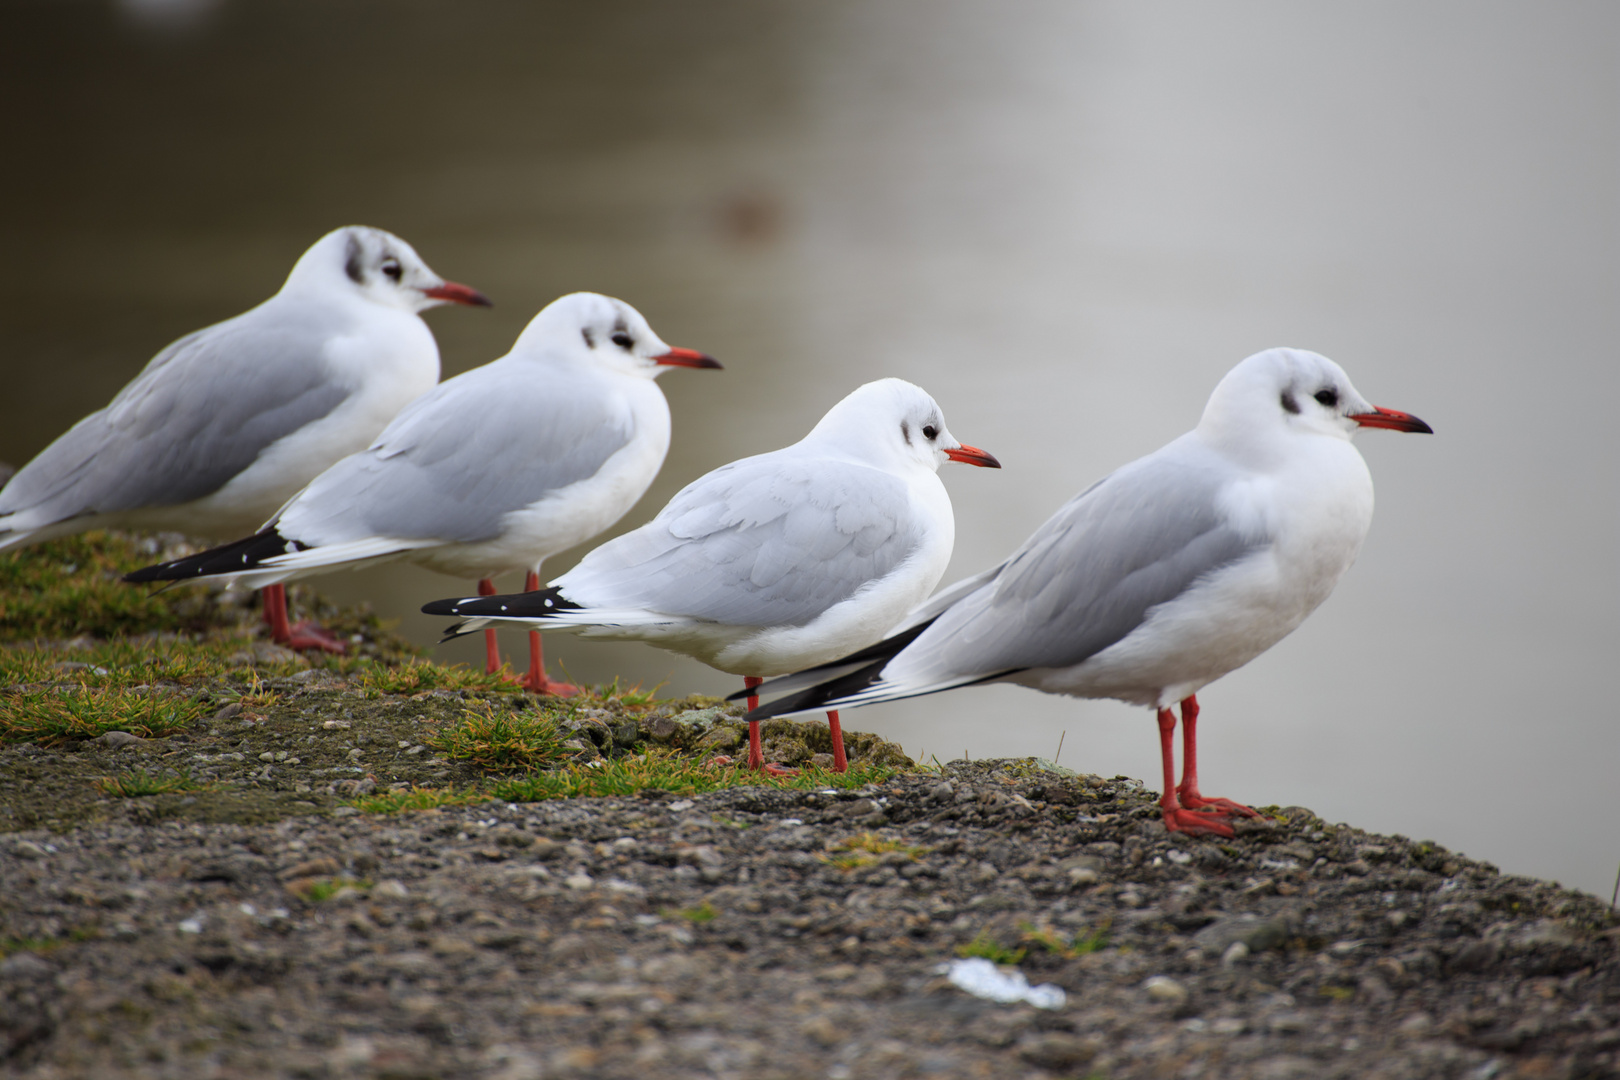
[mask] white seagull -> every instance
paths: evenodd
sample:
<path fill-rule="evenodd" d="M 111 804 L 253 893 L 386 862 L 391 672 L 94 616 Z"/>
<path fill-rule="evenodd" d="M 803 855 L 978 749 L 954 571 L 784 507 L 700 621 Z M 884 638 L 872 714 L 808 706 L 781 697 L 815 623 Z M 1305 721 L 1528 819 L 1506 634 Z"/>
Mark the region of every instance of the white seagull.
<path fill-rule="evenodd" d="M 663 464 L 671 436 L 668 404 L 653 380 L 669 366 L 719 368 L 718 362 L 699 352 L 667 346 L 630 305 L 605 296 L 580 292 L 555 300 L 532 320 L 506 356 L 435 386 L 403 410 L 369 447 L 338 462 L 310 482 L 258 534 L 187 558 L 139 570 L 125 577 L 134 582 L 215 577 L 250 588 L 400 558 L 446 573 L 478 579 L 481 591 L 494 594 L 493 575 L 527 569 L 529 588 L 536 588 L 542 561 L 609 528 L 640 498 Z M 537 632 L 531 638 L 531 666 L 524 686 L 538 693 L 570 693 L 574 688 L 546 680 Z M 500 669 L 493 630 L 487 640 L 488 671 Z"/>
<path fill-rule="evenodd" d="M 1255 813 L 1239 803 L 1200 795 L 1196 767 L 1197 690 L 1262 654 L 1300 624 L 1329 594 L 1361 549 L 1373 512 L 1373 488 L 1366 465 L 1349 440 L 1359 426 L 1428 433 L 1431 427 L 1411 415 L 1369 405 L 1335 363 L 1310 351 L 1276 348 L 1247 358 L 1219 382 L 1196 429 L 1101 480 L 1065 505 L 1004 563 L 941 592 L 906 618 L 903 629 L 864 651 L 764 685 L 761 692 L 790 694 L 749 713 L 749 719 L 906 698 L 979 683 L 1008 682 L 1084 698 L 1114 698 L 1157 710 L 1164 778 L 1161 814 L 1169 830 L 1233 835 L 1224 818 Z M 1175 786 L 1172 741 L 1176 702 L 1181 702 L 1184 756 L 1182 782 Z"/>
<path fill-rule="evenodd" d="M 489 306 L 483 293 L 438 277 L 406 242 L 380 229 L 352 226 L 327 234 L 298 260 L 278 294 L 242 315 L 190 334 L 165 348 L 103 409 L 78 421 L 0 488 L 0 550 L 93 529 L 168 530 L 219 540 L 254 531 L 315 476 L 339 459 L 365 447 L 403 407 L 439 381 L 438 345 L 418 313 L 443 303 Z M 265 615 L 276 641 L 300 648 L 341 649 L 341 644 L 311 627 L 288 628 L 284 592 L 280 587 L 264 596 Z"/>
<path fill-rule="evenodd" d="M 937 403 L 920 387 L 889 377 L 861 386 L 833 407 L 804 439 L 788 447 L 721 466 L 685 487 L 648 523 L 599 547 L 541 592 L 429 602 L 422 611 L 467 619 L 448 630 L 446 640 L 492 624 L 576 628 L 586 637 L 642 641 L 690 656 L 720 670 L 743 676 L 750 688 L 767 676 L 825 662 L 876 641 L 932 591 L 947 566 L 955 539 L 950 501 L 936 470 L 947 460 L 1000 468 L 994 457 L 951 436 Z M 835 771 L 844 771 L 847 761 L 837 711 L 829 711 Z M 750 725 L 750 768 L 765 767 L 757 723 Z"/>

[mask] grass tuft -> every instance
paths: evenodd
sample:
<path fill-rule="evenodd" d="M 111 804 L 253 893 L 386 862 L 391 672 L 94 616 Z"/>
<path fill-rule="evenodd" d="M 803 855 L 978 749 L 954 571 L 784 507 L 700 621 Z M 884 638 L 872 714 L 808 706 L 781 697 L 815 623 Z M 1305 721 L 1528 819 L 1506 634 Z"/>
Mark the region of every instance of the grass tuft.
<path fill-rule="evenodd" d="M 353 888 L 364 891 L 372 888 L 372 881 L 341 876 L 316 878 L 294 884 L 294 891 L 304 900 L 313 904 L 320 903 L 330 899 L 344 888 Z"/>
<path fill-rule="evenodd" d="M 135 768 L 112 777 L 104 777 L 95 781 L 96 788 L 106 794 L 118 797 L 133 798 L 192 791 L 204 790 L 205 786 L 193 780 L 187 771 L 172 773 Z"/>
<path fill-rule="evenodd" d="M 414 788 L 383 792 L 348 800 L 347 804 L 365 813 L 378 814 L 436 810 L 443 807 L 474 805 L 488 801 L 492 797 L 486 793 L 474 790 L 457 790 L 450 788 Z"/>
<path fill-rule="evenodd" d="M 438 690 L 451 691 L 462 690 L 516 693 L 520 690 L 508 668 L 489 675 L 463 664 L 443 665 L 412 657 L 393 667 L 372 663 L 365 663 L 356 666 L 353 677 L 369 698 L 390 695 L 411 695 Z"/>
<path fill-rule="evenodd" d="M 527 711 L 510 712 L 497 703 L 483 702 L 465 713 L 459 723 L 426 740 L 427 745 L 453 759 L 467 761 L 490 772 L 540 768 L 551 765 L 568 755 L 564 746 L 565 734 L 551 714 Z"/>
<path fill-rule="evenodd" d="M 956 947 L 955 952 L 959 957 L 968 958 L 979 957 L 987 959 L 998 965 L 1014 966 L 1021 962 L 1027 954 L 1027 948 L 1010 949 L 999 944 L 990 936 L 989 931 L 982 931 L 972 942 Z"/>
<path fill-rule="evenodd" d="M 628 688 L 621 688 L 619 677 L 615 676 L 612 683 L 593 687 L 582 687 L 582 695 L 602 703 L 612 702 L 631 709 L 642 709 L 650 707 L 657 702 L 657 692 L 664 684 L 660 683 L 645 691 L 639 683 Z"/>
<path fill-rule="evenodd" d="M 665 909 L 661 911 L 663 917 L 671 919 L 683 919 L 695 925 L 702 925 L 713 921 L 719 913 L 708 900 L 704 900 L 701 904 L 683 909 Z"/>
<path fill-rule="evenodd" d="M 0 742 L 30 742 L 46 745 L 96 737 L 109 731 L 125 731 L 143 738 L 160 738 L 191 726 L 209 710 L 206 704 L 193 700 L 114 686 L 96 687 L 83 683 L 31 689 L 0 696 Z"/>
<path fill-rule="evenodd" d="M 1089 933 L 1078 932 L 1070 939 L 1066 939 L 1050 928 L 1038 928 L 1030 923 L 1019 924 L 1023 934 L 1022 941 L 1067 959 L 1073 959 L 1108 948 L 1110 924 L 1106 923 Z"/>
<path fill-rule="evenodd" d="M 915 860 L 927 852 L 926 848 L 910 846 L 896 840 L 887 840 L 874 833 L 868 832 L 838 842 L 830 853 L 824 853 L 819 858 L 841 870 L 851 871 L 877 863 L 882 855 L 894 852 L 902 852 L 908 859 Z"/>

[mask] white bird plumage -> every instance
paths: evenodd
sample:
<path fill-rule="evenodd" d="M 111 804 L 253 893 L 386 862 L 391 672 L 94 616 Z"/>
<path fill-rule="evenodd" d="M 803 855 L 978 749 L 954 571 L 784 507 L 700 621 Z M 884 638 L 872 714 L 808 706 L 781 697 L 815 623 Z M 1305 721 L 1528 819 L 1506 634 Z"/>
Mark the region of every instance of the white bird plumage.
<path fill-rule="evenodd" d="M 610 527 L 641 497 L 661 467 L 669 445 L 670 417 L 666 401 L 653 380 L 669 366 L 719 367 L 709 356 L 664 344 L 630 305 L 596 293 L 563 296 L 536 315 L 506 356 L 437 385 L 406 407 L 368 447 L 335 463 L 285 504 L 259 535 L 183 560 L 136 572 L 131 581 L 213 577 L 252 588 L 400 558 L 449 574 L 485 579 L 506 571 L 527 570 L 533 579 L 545 559 Z M 530 680 L 545 684 L 533 665 Z M 499 664 L 491 643 L 490 668 Z"/>
<path fill-rule="evenodd" d="M 1073 696 L 1117 699 L 1158 709 L 1161 725 L 1177 701 L 1196 718 L 1196 691 L 1261 654 L 1298 626 L 1329 594 L 1361 549 L 1372 518 L 1371 477 L 1349 438 L 1361 425 L 1427 432 L 1428 426 L 1406 414 L 1369 405 L 1332 360 L 1304 350 L 1272 349 L 1244 360 L 1217 385 L 1196 429 L 1117 471 L 1068 502 L 1002 564 L 945 591 L 914 611 L 884 643 L 837 661 L 765 684 L 759 692 L 789 694 L 752 713 L 760 717 L 894 700 L 995 680 Z M 1225 829 L 1187 804 L 1243 812 L 1224 800 L 1203 799 L 1197 792 L 1192 721 L 1183 729 L 1188 753 L 1182 800 L 1177 804 L 1166 747 L 1166 823 L 1210 832 Z"/>
<path fill-rule="evenodd" d="M 952 437 L 937 403 L 920 387 L 892 377 L 863 385 L 836 404 L 802 440 L 782 449 L 732 462 L 684 487 L 648 524 L 598 547 L 541 593 L 436 601 L 422 610 L 467 619 L 449 632 L 457 636 L 491 624 L 574 628 L 585 636 L 641 641 L 688 655 L 726 672 L 756 678 L 824 662 L 877 640 L 932 590 L 944 572 L 954 544 L 954 517 L 937 469 L 947 459 L 994 466 L 993 457 Z"/>
<path fill-rule="evenodd" d="M 412 400 L 436 384 L 440 372 L 437 344 L 419 312 L 446 302 L 488 306 L 480 292 L 438 277 L 406 242 L 380 229 L 352 225 L 325 235 L 302 255 L 275 296 L 247 312 L 184 337 L 164 349 L 104 408 L 82 419 L 34 458 L 0 490 L 0 550 L 96 528 L 176 531 L 192 536 L 221 540 L 253 531 L 322 470 L 368 443 Z"/>

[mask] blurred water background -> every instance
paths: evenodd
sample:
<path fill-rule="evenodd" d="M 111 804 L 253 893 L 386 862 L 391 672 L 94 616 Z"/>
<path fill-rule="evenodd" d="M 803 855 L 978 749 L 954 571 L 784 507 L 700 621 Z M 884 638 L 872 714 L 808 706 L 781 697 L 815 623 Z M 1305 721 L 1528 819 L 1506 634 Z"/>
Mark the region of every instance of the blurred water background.
<path fill-rule="evenodd" d="M 1334 597 L 1288 641 L 1203 693 L 1205 788 L 1257 804 L 1305 804 L 1329 820 L 1421 838 L 1608 896 L 1620 851 L 1614 812 L 1620 733 L 1601 673 L 1620 642 L 1616 452 L 1620 7 L 1596 3 L 1228 3 L 630 0 L 591 4 L 302 0 L 10 0 L 0 4 L 0 148 L 0 459 L 20 465 L 83 414 L 101 406 L 167 341 L 262 301 L 319 234 L 355 221 L 406 237 L 440 273 L 486 290 L 497 308 L 433 312 L 447 376 L 500 356 L 533 313 L 562 292 L 589 288 L 629 299 L 668 342 L 712 351 L 728 370 L 667 374 L 675 441 L 659 482 L 619 528 L 634 527 L 702 470 L 798 439 L 849 388 L 881 374 L 914 379 L 938 398 L 956 435 L 1001 457 L 1001 473 L 946 466 L 959 532 L 949 582 L 999 560 L 1074 491 L 1191 427 L 1218 377 L 1249 352 L 1287 343 L 1337 358 L 1369 399 L 1425 417 L 1437 436 L 1362 435 L 1380 501 L 1369 545 Z M 1159 780 L 1155 731 L 1149 711 L 996 687 L 874 708 L 845 717 L 924 756 L 1044 755 L 1081 770 Z M 731 691 L 732 678 L 642 646 L 583 643 L 558 633 L 547 651 L 575 679 L 662 684 L 669 693 Z M 414 609 L 469 583 L 394 566 L 320 579 L 340 600 L 367 599 L 425 644 L 440 626 Z M 477 646 L 458 642 L 439 656 L 475 661 Z"/>

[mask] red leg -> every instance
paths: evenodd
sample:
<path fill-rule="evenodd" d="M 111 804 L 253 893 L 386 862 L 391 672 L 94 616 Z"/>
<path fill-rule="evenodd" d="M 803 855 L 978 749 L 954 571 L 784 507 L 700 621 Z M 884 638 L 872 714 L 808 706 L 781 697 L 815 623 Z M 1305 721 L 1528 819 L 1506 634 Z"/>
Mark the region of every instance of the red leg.
<path fill-rule="evenodd" d="M 260 593 L 264 621 L 268 628 L 273 642 L 277 644 L 284 644 L 291 638 L 286 605 L 285 586 L 280 583 L 263 587 Z"/>
<path fill-rule="evenodd" d="M 847 771 L 847 758 L 838 710 L 829 710 L 827 714 L 832 745 L 833 765 L 833 771 L 841 773 Z"/>
<path fill-rule="evenodd" d="M 540 631 L 532 629 L 529 633 L 529 669 L 523 683 L 526 690 L 533 693 L 565 697 L 579 693 L 579 687 L 567 683 L 550 681 L 545 675 Z M 525 591 L 536 591 L 541 587 L 537 571 L 529 571 L 526 577 Z"/>
<path fill-rule="evenodd" d="M 1188 809 L 1205 809 L 1214 811 L 1223 816 L 1259 817 L 1258 813 L 1247 806 L 1228 799 L 1201 796 L 1198 787 L 1196 747 L 1196 725 L 1200 710 L 1195 695 L 1190 695 L 1180 703 L 1183 731 L 1183 762 L 1182 781 L 1177 791 L 1181 805 Z"/>
<path fill-rule="evenodd" d="M 752 770 L 758 771 L 764 769 L 764 761 L 758 721 L 749 721 L 749 744 L 748 767 Z M 744 676 L 745 688 L 752 690 L 764 682 L 761 677 Z M 759 700 L 757 695 L 749 694 L 746 699 L 749 712 L 758 708 Z"/>
<path fill-rule="evenodd" d="M 1160 735 L 1163 778 L 1163 792 L 1160 802 L 1162 818 L 1168 831 L 1180 831 L 1195 835 L 1211 834 L 1229 837 L 1234 835 L 1232 829 L 1219 821 L 1219 815 L 1202 813 L 1183 808 L 1177 798 L 1173 752 L 1173 739 L 1177 716 L 1171 708 L 1162 708 L 1156 713 Z"/>
<path fill-rule="evenodd" d="M 492 628 L 484 630 L 486 645 L 486 674 L 494 674 L 500 670 L 501 664 L 498 647 L 496 630 Z M 477 584 L 479 596 L 492 596 L 498 594 L 492 579 L 484 578 L 479 580 Z"/>
<path fill-rule="evenodd" d="M 264 587 L 261 594 L 265 622 L 269 626 L 273 642 L 298 651 L 318 650 L 341 655 L 347 652 L 346 644 L 316 624 L 307 620 L 289 627 L 285 585 L 279 583 Z"/>
<path fill-rule="evenodd" d="M 749 721 L 749 745 L 748 766 L 751 771 L 763 771 L 768 776 L 794 775 L 798 770 L 767 762 L 764 761 L 759 721 Z M 763 679 L 759 677 L 745 676 L 745 687 L 751 690 L 762 683 Z M 758 707 L 758 696 L 750 694 L 746 699 L 750 711 Z"/>

